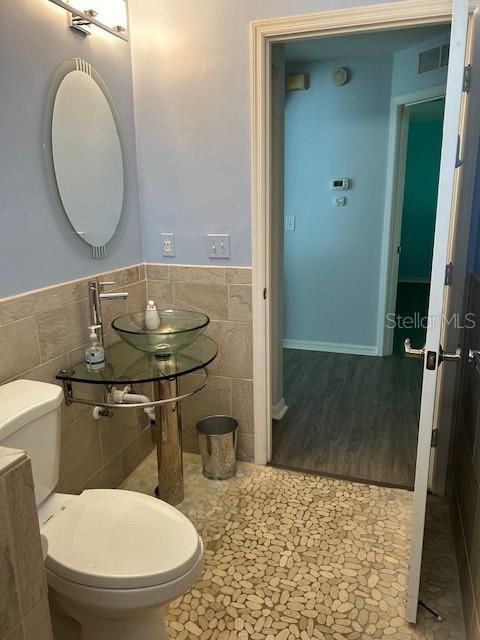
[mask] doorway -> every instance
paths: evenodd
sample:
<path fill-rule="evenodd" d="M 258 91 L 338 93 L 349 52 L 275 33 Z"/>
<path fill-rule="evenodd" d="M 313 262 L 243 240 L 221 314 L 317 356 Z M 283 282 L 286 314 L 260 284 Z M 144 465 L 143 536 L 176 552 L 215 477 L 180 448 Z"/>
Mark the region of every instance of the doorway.
<path fill-rule="evenodd" d="M 412 536 L 408 585 L 406 619 L 415 623 L 417 611 L 427 490 L 433 431 L 439 415 L 438 408 L 444 404 L 442 367 L 438 366 L 442 360 L 441 342 L 448 345 L 449 327 L 442 320 L 444 313 L 448 313 L 452 302 L 460 297 L 461 291 L 454 283 L 462 281 L 465 271 L 465 240 L 463 231 L 468 225 L 473 197 L 475 158 L 471 145 L 478 141 L 479 132 L 478 119 L 474 118 L 479 94 L 476 81 L 469 84 L 467 80 L 472 61 L 478 54 L 478 14 L 461 1 L 438 0 L 417 2 L 404 0 L 404 2 L 326 12 L 277 20 L 263 20 L 252 23 L 251 36 L 252 83 L 253 283 L 253 321 L 255 456 L 256 463 L 265 463 L 271 459 L 272 372 L 270 366 L 272 359 L 272 326 L 277 312 L 272 303 L 271 231 L 274 224 L 274 213 L 271 194 L 271 138 L 272 134 L 271 93 L 271 57 L 274 43 L 317 37 L 332 37 L 340 34 L 384 31 L 429 25 L 451 24 L 452 33 L 446 89 L 444 137 L 442 151 L 429 308 L 429 316 L 437 321 L 428 324 L 426 347 L 413 355 L 424 361 L 413 510 Z M 453 271 L 452 288 L 445 287 L 445 264 L 452 259 L 460 266 Z M 385 230 L 390 239 L 391 231 L 388 225 Z M 437 396 L 437 381 L 441 391 Z"/>
<path fill-rule="evenodd" d="M 433 100 L 405 105 L 402 110 L 403 125 L 406 130 L 405 149 L 401 149 L 399 154 L 405 164 L 401 203 L 400 241 L 397 249 L 399 256 L 398 273 L 395 285 L 396 289 L 395 320 L 393 347 L 394 354 L 404 355 L 404 340 L 410 338 L 413 347 L 422 347 L 425 343 L 427 326 L 424 321 L 428 313 L 428 306 L 433 248 L 444 113 L 445 103 L 444 96 Z"/>
<path fill-rule="evenodd" d="M 282 300 L 283 337 L 280 375 L 273 372 L 274 380 L 283 378 L 282 394 L 275 398 L 279 385 L 274 385 L 273 407 L 283 410 L 272 413 L 272 464 L 382 485 L 413 489 L 422 378 L 422 363 L 404 358 L 402 341 L 409 336 L 414 344 L 422 337 L 424 319 L 427 314 L 443 118 L 443 101 L 417 97 L 445 91 L 440 85 L 446 81 L 446 65 L 420 77 L 422 91 L 415 93 L 419 80 L 418 60 L 425 50 L 448 48 L 449 30 L 447 26 L 317 40 L 306 43 L 287 43 L 284 47 L 286 85 L 284 123 L 284 223 L 273 228 L 283 230 L 283 259 L 275 259 L 280 245 L 275 237 L 271 260 L 283 265 L 283 277 L 275 268 L 271 294 Z M 394 260 L 391 323 L 395 318 L 394 347 L 384 354 L 376 326 L 384 276 L 381 263 L 386 219 L 396 218 L 399 237 Z M 388 154 L 398 159 L 395 173 L 404 177 L 394 183 L 398 194 L 388 209 Z M 390 129 L 400 127 L 405 148 L 389 148 Z M 272 57 L 278 69 L 279 54 L 274 46 Z M 342 71 L 346 74 L 339 85 L 335 75 Z M 273 355 L 280 350 L 273 345 Z"/>

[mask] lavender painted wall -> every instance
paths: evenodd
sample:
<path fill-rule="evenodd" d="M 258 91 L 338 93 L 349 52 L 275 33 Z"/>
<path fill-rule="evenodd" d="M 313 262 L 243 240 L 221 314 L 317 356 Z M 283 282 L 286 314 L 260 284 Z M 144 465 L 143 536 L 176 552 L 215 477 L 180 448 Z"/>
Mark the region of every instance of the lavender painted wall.
<path fill-rule="evenodd" d="M 231 264 L 248 266 L 251 262 L 251 232 L 249 22 L 258 19 L 313 12 L 364 4 L 364 0 L 247 0 L 239 2 L 231 0 L 183 0 L 179 2 L 159 2 L 155 0 L 130 0 L 136 120 L 142 210 L 145 224 L 144 254 L 147 261 L 162 261 L 160 233 L 173 231 L 176 235 L 176 258 L 171 260 L 180 263 L 208 264 L 206 233 L 231 233 Z"/>
<path fill-rule="evenodd" d="M 46 0 L 15 0 L 15 2 L 0 2 L 0 84 L 1 88 L 0 121 L 1 140 L 0 153 L 0 297 L 13 294 L 138 262 L 142 259 L 141 226 L 138 202 L 130 45 L 110 35 L 98 33 L 86 38 L 72 32 L 68 27 L 66 12 Z M 96 68 L 109 87 L 119 111 L 125 134 L 128 167 L 127 200 L 127 219 L 122 236 L 112 255 L 103 260 L 95 261 L 81 251 L 68 232 L 58 221 L 46 175 L 42 145 L 46 102 L 51 80 L 60 62 L 75 57 L 85 58 Z M 79 182 L 79 188 L 87 188 Z"/>

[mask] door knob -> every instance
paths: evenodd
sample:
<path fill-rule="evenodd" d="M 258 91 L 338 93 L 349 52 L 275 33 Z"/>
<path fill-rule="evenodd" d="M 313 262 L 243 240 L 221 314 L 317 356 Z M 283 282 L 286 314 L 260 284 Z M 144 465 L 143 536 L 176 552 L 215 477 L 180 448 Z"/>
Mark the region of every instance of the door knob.
<path fill-rule="evenodd" d="M 474 349 L 470 349 L 469 352 L 469 362 L 474 364 L 477 372 L 478 373 L 480 374 L 480 350 Z"/>
<path fill-rule="evenodd" d="M 455 353 L 447 353 L 443 351 L 442 347 L 440 347 L 439 354 L 439 362 L 445 361 L 450 362 L 461 362 L 462 356 L 462 351 L 461 347 L 457 347 Z"/>
<path fill-rule="evenodd" d="M 405 355 L 410 358 L 424 358 L 425 354 L 425 345 L 421 348 L 414 348 L 411 346 L 411 342 L 410 338 L 406 338 L 404 342 L 404 347 Z"/>
<path fill-rule="evenodd" d="M 425 354 L 425 345 L 421 348 L 413 348 L 411 345 L 411 341 L 408 337 L 404 342 L 405 356 L 412 358 L 424 358 Z M 462 352 L 459 346 L 454 353 L 445 353 L 440 345 L 438 359 L 440 363 L 444 361 L 451 362 L 460 362 L 462 357 Z M 480 373 L 480 350 L 477 355 L 479 371 Z M 472 351 L 469 357 L 470 361 L 473 361 Z M 435 357 L 434 352 L 428 352 L 433 354 L 431 355 Z M 434 366 L 430 367 L 426 368 L 434 368 Z"/>

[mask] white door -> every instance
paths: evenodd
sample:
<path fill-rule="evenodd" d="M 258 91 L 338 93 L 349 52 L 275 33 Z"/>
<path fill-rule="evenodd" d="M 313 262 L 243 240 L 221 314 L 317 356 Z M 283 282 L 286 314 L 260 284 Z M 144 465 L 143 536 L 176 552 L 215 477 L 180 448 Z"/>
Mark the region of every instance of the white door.
<path fill-rule="evenodd" d="M 424 351 L 424 365 L 414 495 L 414 509 L 407 598 L 406 617 L 409 622 L 416 622 L 420 579 L 432 432 L 435 414 L 440 345 L 442 333 L 442 318 L 446 302 L 445 283 L 445 270 L 448 259 L 452 233 L 454 229 L 458 205 L 457 190 L 460 168 L 457 168 L 458 136 L 466 126 L 460 122 L 463 105 L 463 85 L 469 15 L 468 0 L 453 0 L 453 11 L 450 46 L 450 56 L 447 81 L 443 136 L 440 171 L 429 306 L 429 323 Z"/>
<path fill-rule="evenodd" d="M 480 126 L 480 80 L 477 63 L 472 74 L 468 96 L 464 101 L 461 126 L 463 145 L 460 154 L 464 162 L 458 174 L 456 199 L 457 213 L 454 226 L 450 231 L 449 253 L 447 262 L 452 264 L 451 285 L 446 288 L 446 300 L 444 304 L 447 318 L 451 318 L 462 307 L 463 301 L 470 227 L 475 183 L 477 154 Z M 445 495 L 446 491 L 447 471 L 457 380 L 460 367 L 454 365 L 440 366 L 435 413 L 436 445 L 431 452 L 429 489 L 436 495 Z M 471 17 L 466 60 L 471 63 L 480 60 L 480 14 L 477 10 Z M 441 343 L 446 352 L 453 352 L 461 341 L 461 325 L 451 322 L 442 325 Z"/>

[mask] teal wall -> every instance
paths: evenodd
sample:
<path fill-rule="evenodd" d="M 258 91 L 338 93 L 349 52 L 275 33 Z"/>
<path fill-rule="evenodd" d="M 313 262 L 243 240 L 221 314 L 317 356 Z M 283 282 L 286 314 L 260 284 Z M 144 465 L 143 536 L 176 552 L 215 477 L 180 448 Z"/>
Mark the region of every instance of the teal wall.
<path fill-rule="evenodd" d="M 421 280 L 430 278 L 438 185 L 442 132 L 442 122 L 418 122 L 412 121 L 409 127 L 405 184 L 401 239 L 402 252 L 400 256 L 399 267 L 399 280 Z"/>

